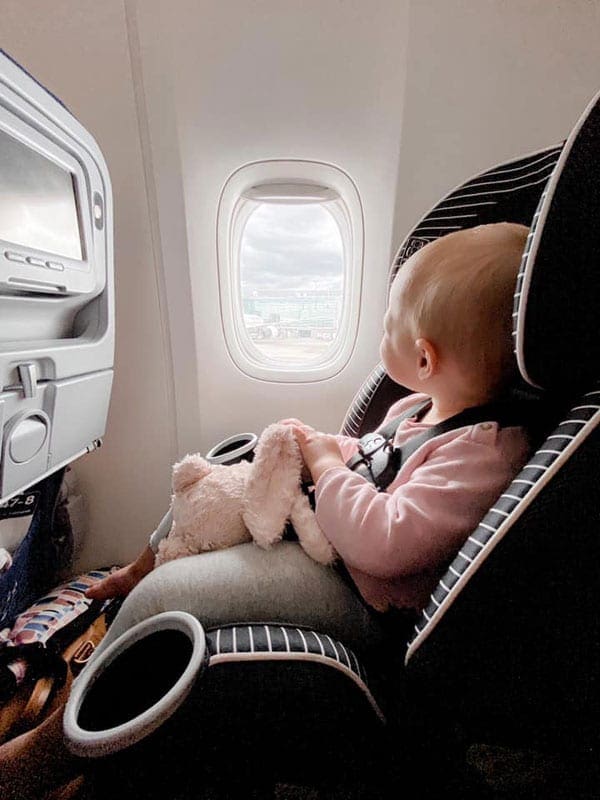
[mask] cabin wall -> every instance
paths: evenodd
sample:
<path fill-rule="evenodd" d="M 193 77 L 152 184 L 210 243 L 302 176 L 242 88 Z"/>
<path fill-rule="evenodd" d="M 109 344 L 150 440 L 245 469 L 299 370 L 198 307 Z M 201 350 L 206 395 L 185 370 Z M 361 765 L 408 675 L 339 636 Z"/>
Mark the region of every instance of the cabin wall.
<path fill-rule="evenodd" d="M 444 194 L 467 179 L 496 164 L 562 142 L 592 97 L 600 90 L 600 50 L 596 41 L 600 25 L 600 3 L 584 0 L 413 0 L 410 4 L 408 65 L 395 216 L 394 243 L 398 244 L 406 233 Z"/>
<path fill-rule="evenodd" d="M 97 139 L 111 171 L 114 192 L 117 313 L 116 375 L 104 448 L 76 464 L 90 508 L 91 535 L 80 560 L 80 566 L 127 560 L 140 548 L 169 501 L 169 464 L 189 449 L 206 449 L 222 436 L 243 429 L 257 430 L 275 418 L 292 414 L 325 429 L 335 430 L 356 387 L 375 362 L 385 301 L 387 266 L 405 233 L 441 195 L 483 168 L 562 140 L 600 84 L 600 54 L 596 42 L 600 11 L 598 4 L 581 0 L 564 3 L 541 0 L 382 0 L 310 0 L 300 3 L 188 0 L 107 0 L 100 4 L 85 0 L 2 0 L 0 45 L 58 95 Z M 365 214 L 365 276 L 359 336 L 350 365 L 331 380 L 313 384 L 272 385 L 246 377 L 231 363 L 220 327 L 216 267 L 215 223 L 219 193 L 230 172 L 250 160 L 282 157 L 329 161 L 348 171 L 358 186 Z"/>
<path fill-rule="evenodd" d="M 373 7 L 362 2 L 252 3 L 177 2 L 177 15 L 167 0 L 135 3 L 135 22 L 140 50 L 140 82 L 143 86 L 149 149 L 160 207 L 157 219 L 172 341 L 179 452 L 206 448 L 233 432 L 249 429 L 259 431 L 272 420 L 293 415 L 324 429 L 337 430 L 356 388 L 377 361 L 391 241 L 403 104 L 408 3 L 389 0 Z M 230 174 L 248 162 L 274 158 L 295 158 L 333 163 L 349 174 L 359 189 L 365 220 L 363 307 L 357 343 L 350 363 L 339 374 L 318 383 L 270 383 L 245 376 L 230 360 L 222 331 L 217 280 L 216 222 L 220 192 Z"/>
<path fill-rule="evenodd" d="M 0 15 L 0 46 L 62 100 L 99 143 L 110 169 L 115 207 L 116 340 L 115 376 L 107 432 L 102 448 L 74 464 L 88 503 L 90 530 L 81 562 L 89 566 L 126 560 L 139 546 L 169 500 L 168 466 L 175 451 L 172 417 L 168 400 L 168 388 L 172 382 L 161 315 L 132 73 L 124 3 L 111 0 L 99 3 L 88 0 L 56 0 L 51 3 L 40 3 L 35 0 L 3 0 Z"/>

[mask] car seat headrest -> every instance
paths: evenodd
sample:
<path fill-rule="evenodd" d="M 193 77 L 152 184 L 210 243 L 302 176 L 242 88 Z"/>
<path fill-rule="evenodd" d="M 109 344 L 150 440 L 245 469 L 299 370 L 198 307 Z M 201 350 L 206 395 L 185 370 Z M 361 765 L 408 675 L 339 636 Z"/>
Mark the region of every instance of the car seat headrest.
<path fill-rule="evenodd" d="M 600 305 L 600 92 L 588 106 L 567 140 L 542 195 L 532 223 L 519 273 L 515 295 L 513 336 L 520 373 L 529 384 L 542 389 L 575 390 L 588 387 L 600 378 L 600 326 L 596 323 Z"/>

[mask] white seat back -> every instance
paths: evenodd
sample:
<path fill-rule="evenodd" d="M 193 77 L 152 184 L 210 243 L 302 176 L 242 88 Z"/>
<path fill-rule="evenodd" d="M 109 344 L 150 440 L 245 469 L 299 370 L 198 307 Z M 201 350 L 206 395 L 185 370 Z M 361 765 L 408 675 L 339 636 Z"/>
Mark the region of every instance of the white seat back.
<path fill-rule="evenodd" d="M 114 342 L 113 224 L 111 189 L 107 166 L 95 141 L 60 102 L 0 50 L 0 502 L 5 500 L 96 446 L 105 429 L 113 374 Z"/>

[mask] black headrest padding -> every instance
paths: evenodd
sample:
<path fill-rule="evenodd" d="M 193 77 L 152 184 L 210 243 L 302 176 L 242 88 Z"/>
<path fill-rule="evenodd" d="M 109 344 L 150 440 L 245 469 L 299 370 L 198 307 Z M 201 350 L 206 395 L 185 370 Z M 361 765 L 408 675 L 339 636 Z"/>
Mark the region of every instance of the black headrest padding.
<path fill-rule="evenodd" d="M 566 143 L 547 186 L 534 219 L 517 289 L 516 312 L 516 350 L 521 375 L 532 385 L 547 389 L 568 389 L 572 391 L 592 384 L 600 375 L 600 327 L 597 322 L 600 306 L 600 103 L 597 96 L 584 113 Z"/>

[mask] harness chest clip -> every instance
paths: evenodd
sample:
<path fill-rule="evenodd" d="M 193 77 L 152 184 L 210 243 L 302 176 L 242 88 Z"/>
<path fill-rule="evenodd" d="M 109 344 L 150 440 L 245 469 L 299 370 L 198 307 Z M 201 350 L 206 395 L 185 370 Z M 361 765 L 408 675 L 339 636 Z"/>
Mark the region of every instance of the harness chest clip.
<path fill-rule="evenodd" d="M 376 432 L 362 437 L 360 441 L 358 454 L 352 461 L 351 469 L 373 483 L 379 492 L 385 491 L 394 478 L 399 469 L 400 454 L 397 449 L 393 447 L 393 440 Z"/>

